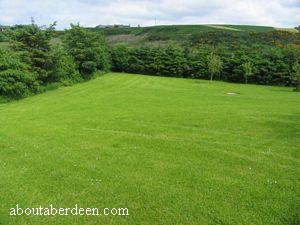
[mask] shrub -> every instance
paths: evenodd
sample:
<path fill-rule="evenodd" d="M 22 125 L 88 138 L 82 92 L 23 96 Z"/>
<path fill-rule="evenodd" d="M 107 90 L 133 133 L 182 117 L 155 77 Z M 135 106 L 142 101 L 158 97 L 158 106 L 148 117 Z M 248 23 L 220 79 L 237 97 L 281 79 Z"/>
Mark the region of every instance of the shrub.
<path fill-rule="evenodd" d="M 73 58 L 61 47 L 56 46 L 56 48 L 52 50 L 52 55 L 54 67 L 52 71 L 51 72 L 51 82 L 61 82 L 65 84 L 69 84 L 79 82 L 82 80 L 80 74 L 76 68 L 76 65 Z"/>
<path fill-rule="evenodd" d="M 39 84 L 36 80 L 36 75 L 28 71 L 27 65 L 20 61 L 17 57 L 12 55 L 6 51 L 0 50 L 0 94 L 8 98 L 14 99 L 18 99 L 29 95 L 38 91 Z"/>
<path fill-rule="evenodd" d="M 130 55 L 131 57 L 130 51 L 128 46 L 124 44 L 118 44 L 112 49 L 111 53 L 112 57 L 112 61 L 113 69 L 114 71 L 123 72 L 128 71 L 129 67 Z"/>

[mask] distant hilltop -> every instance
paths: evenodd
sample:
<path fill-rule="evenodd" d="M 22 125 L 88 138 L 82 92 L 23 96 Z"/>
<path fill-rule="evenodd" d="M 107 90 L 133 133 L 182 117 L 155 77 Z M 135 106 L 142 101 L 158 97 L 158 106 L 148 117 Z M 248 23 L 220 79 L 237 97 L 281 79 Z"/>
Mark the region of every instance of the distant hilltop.
<path fill-rule="evenodd" d="M 130 25 L 116 24 L 112 25 L 99 25 L 93 28 L 103 29 L 106 28 L 129 28 L 132 26 Z"/>

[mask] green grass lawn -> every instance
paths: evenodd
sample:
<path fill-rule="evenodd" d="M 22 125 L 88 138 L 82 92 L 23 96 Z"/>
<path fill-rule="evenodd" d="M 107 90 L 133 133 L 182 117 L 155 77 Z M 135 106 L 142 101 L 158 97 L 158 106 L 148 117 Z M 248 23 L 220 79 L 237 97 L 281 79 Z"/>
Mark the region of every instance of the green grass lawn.
<path fill-rule="evenodd" d="M 262 225 L 299 224 L 300 180 L 300 93 L 292 92 L 291 88 L 233 84 L 218 82 L 211 84 L 207 81 L 157 77 L 125 74 L 108 74 L 94 80 L 71 87 L 62 88 L 15 102 L 0 104 L 0 224 L 6 225 L 31 224 L 186 224 L 229 224 Z M 54 205 L 58 207 L 73 207 L 76 203 L 81 207 L 113 208 L 120 207 L 129 208 L 129 216 L 9 216 L 9 209 L 18 204 L 23 208 Z M 227 95 L 231 91 L 238 95 Z"/>

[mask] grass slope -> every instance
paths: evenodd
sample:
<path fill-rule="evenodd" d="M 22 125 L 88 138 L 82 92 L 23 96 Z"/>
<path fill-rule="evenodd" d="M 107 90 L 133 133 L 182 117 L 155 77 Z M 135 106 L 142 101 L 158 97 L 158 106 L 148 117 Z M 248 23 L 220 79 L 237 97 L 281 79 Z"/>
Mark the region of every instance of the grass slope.
<path fill-rule="evenodd" d="M 0 224 L 203 224 L 248 224 L 262 225 L 299 224 L 299 197 L 300 184 L 299 180 L 300 118 L 300 95 L 287 88 L 232 84 L 220 82 L 210 84 L 206 81 L 123 74 L 108 74 L 89 82 L 60 89 L 15 102 L 0 105 Z M 18 203 L 24 207 L 50 206 L 51 203 L 58 207 L 73 207 L 75 203 L 83 207 L 128 207 L 130 216 L 81 216 L 30 216 L 8 217 L 9 209 Z M 228 92 L 240 93 L 235 96 L 228 95 Z"/>

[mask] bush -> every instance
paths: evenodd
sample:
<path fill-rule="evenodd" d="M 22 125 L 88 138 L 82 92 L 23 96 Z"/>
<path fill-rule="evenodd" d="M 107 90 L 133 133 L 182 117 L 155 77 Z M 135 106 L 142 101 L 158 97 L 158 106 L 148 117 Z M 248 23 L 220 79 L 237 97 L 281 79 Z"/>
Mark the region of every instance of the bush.
<path fill-rule="evenodd" d="M 51 82 L 61 82 L 65 84 L 69 84 L 79 82 L 82 80 L 80 74 L 76 68 L 76 65 L 73 58 L 61 47 L 56 46 L 56 48 L 52 50 L 53 66 L 54 64 L 53 69 L 50 76 L 51 78 Z"/>
<path fill-rule="evenodd" d="M 166 47 L 144 47 L 130 48 L 123 44 L 114 47 L 111 54 L 112 56 L 112 67 L 114 71 L 123 72 L 127 72 L 147 74 L 166 76 L 183 77 L 187 68 L 187 64 L 183 49 L 180 47 L 173 45 L 169 45 Z"/>
<path fill-rule="evenodd" d="M 111 52 L 112 58 L 112 62 L 113 68 L 111 68 L 115 71 L 122 72 L 128 71 L 130 58 L 131 57 L 130 50 L 128 46 L 124 44 L 118 44 L 113 48 Z"/>
<path fill-rule="evenodd" d="M 12 55 L 5 51 L 0 50 L 0 94 L 8 98 L 14 99 L 18 99 L 29 95 L 38 91 L 39 84 L 36 80 L 36 75 L 28 71 L 27 65 L 20 61 L 17 57 Z"/>

